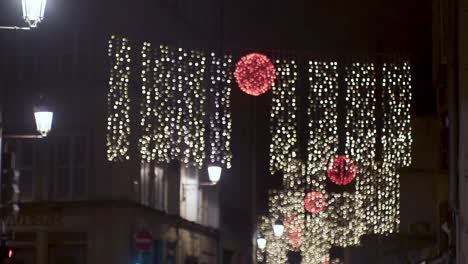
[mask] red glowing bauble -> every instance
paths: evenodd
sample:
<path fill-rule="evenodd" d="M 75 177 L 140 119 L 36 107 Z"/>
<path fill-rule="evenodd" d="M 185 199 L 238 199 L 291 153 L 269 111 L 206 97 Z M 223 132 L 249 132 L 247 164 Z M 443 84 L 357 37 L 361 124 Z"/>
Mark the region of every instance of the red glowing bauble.
<path fill-rule="evenodd" d="M 303 236 L 302 231 L 303 233 L 304 219 L 300 219 L 294 215 L 292 215 L 284 221 L 285 231 L 289 240 L 290 245 L 294 248 L 299 248 L 302 244 Z"/>
<path fill-rule="evenodd" d="M 330 180 L 334 183 L 338 185 L 346 185 L 350 183 L 355 179 L 357 172 L 358 168 L 354 161 L 344 155 L 340 155 L 332 161 L 329 162 L 327 171 L 327 175 Z"/>
<path fill-rule="evenodd" d="M 306 195 L 304 199 L 304 203 L 305 209 L 309 212 L 313 214 L 317 214 L 321 212 L 325 208 L 326 204 L 326 200 L 324 195 L 320 192 L 311 192 Z"/>
<path fill-rule="evenodd" d="M 289 241 L 292 247 L 295 248 L 299 248 L 302 244 L 302 234 L 298 232 L 293 232 L 288 235 Z"/>
<path fill-rule="evenodd" d="M 234 73 L 237 83 L 241 90 L 250 95 L 258 96 L 270 90 L 275 81 L 276 77 L 276 73 L 275 68 L 273 64 L 267 56 L 260 54 L 256 53 L 252 53 L 242 57 L 236 66 L 236 69 Z"/>

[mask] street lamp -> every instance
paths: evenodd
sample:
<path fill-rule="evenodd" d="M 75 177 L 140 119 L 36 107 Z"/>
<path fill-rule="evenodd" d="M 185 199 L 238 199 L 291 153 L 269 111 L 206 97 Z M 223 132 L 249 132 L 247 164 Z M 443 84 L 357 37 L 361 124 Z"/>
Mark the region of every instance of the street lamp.
<path fill-rule="evenodd" d="M 36 28 L 39 23 L 43 20 L 47 0 L 22 0 L 22 3 L 23 17 L 28 25 L 32 28 Z"/>
<path fill-rule="evenodd" d="M 208 167 L 208 173 L 209 179 L 212 183 L 214 185 L 218 183 L 221 177 L 222 168 L 220 166 L 216 165 L 211 165 L 209 166 Z"/>
<path fill-rule="evenodd" d="M 23 18 L 28 25 L 28 27 L 8 26 L 0 26 L 0 29 L 17 30 L 29 30 L 32 28 L 36 28 L 39 23 L 43 20 L 46 6 L 47 0 L 21 0 L 22 4 Z"/>
<path fill-rule="evenodd" d="M 36 124 L 37 130 L 41 135 L 42 137 L 46 137 L 47 135 L 50 131 L 52 126 L 53 118 L 53 113 L 50 108 L 49 108 L 45 106 L 38 106 L 34 108 L 34 113 Z"/>
<path fill-rule="evenodd" d="M 277 219 L 274 224 L 273 226 L 273 230 L 276 237 L 278 237 L 278 238 L 282 236 L 284 232 L 284 227 L 283 222 L 279 219 Z"/>
<path fill-rule="evenodd" d="M 257 245 L 260 250 L 264 250 L 266 247 L 267 240 L 265 238 L 261 237 L 260 237 L 258 238 L 257 239 Z"/>

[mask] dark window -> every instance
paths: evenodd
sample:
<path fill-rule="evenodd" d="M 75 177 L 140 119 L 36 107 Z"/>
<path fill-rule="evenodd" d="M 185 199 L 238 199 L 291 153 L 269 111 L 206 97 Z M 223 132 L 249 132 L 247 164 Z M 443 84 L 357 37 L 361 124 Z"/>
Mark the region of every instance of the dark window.
<path fill-rule="evenodd" d="M 31 201 L 34 197 L 34 188 L 35 180 L 34 182 L 35 172 L 35 152 L 36 146 L 34 142 L 32 141 L 16 140 L 18 141 L 11 142 L 16 156 L 16 169 L 18 169 L 20 173 L 19 183 L 20 193 L 20 199 L 23 201 Z"/>
<path fill-rule="evenodd" d="M 56 168 L 55 197 L 60 200 L 81 200 L 85 198 L 87 194 L 87 173 L 88 169 L 87 148 L 87 140 L 85 136 L 63 136 L 58 138 L 56 146 L 56 160 L 55 164 Z"/>

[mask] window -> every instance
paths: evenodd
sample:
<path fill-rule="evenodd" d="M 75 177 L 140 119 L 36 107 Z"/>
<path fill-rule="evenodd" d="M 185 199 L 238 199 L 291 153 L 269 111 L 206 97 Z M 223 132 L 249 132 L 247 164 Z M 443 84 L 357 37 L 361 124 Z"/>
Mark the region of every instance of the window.
<path fill-rule="evenodd" d="M 211 186 L 213 187 L 204 188 L 203 191 L 203 225 L 208 226 L 214 228 L 218 228 L 219 226 L 219 186 Z"/>
<path fill-rule="evenodd" d="M 139 201 L 143 204 L 154 208 L 163 211 L 167 211 L 167 182 L 166 171 L 163 167 L 156 165 L 153 163 L 142 162 L 140 170 L 140 180 L 138 185 L 139 197 Z"/>
<path fill-rule="evenodd" d="M 199 176 L 198 169 L 194 167 L 190 166 L 189 167 L 181 166 L 181 183 L 180 190 L 181 188 L 180 203 L 180 216 L 190 221 L 200 223 L 202 218 L 201 209 L 202 193 L 199 187 Z"/>
<path fill-rule="evenodd" d="M 87 194 L 87 175 L 88 171 L 87 148 L 87 141 L 85 136 L 63 136 L 58 138 L 55 148 L 55 194 L 55 198 L 62 200 L 77 200 L 84 199 Z"/>
<path fill-rule="evenodd" d="M 196 222 L 203 225 L 215 228 L 219 228 L 219 211 L 218 186 L 200 185 L 200 171 L 194 167 L 188 167 L 182 166 L 180 171 L 181 183 L 180 190 L 181 188 L 180 199 L 180 216 L 190 221 Z"/>
<path fill-rule="evenodd" d="M 36 172 L 35 168 L 36 158 L 36 145 L 34 141 L 28 140 L 17 140 L 11 143 L 16 156 L 16 169 L 18 169 L 20 173 L 19 183 L 20 193 L 20 200 L 24 202 L 26 201 L 30 201 L 34 199 L 34 187 L 36 183 L 35 180 Z"/>

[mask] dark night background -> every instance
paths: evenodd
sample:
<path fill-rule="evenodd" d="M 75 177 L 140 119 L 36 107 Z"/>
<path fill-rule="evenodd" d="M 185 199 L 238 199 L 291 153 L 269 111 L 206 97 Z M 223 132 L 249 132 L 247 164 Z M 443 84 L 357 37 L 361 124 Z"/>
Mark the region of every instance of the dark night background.
<path fill-rule="evenodd" d="M 432 87 L 432 10 L 431 1 L 421 0 L 359 0 L 353 1 L 331 0 L 324 1 L 234 0 L 209 0 L 199 1 L 177 0 L 48 0 L 47 17 L 37 30 L 29 32 L 0 32 L 0 57 L 9 60 L 1 62 L 2 72 L 9 76 L 0 76 L 0 86 L 16 85 L 14 76 L 20 67 L 26 67 L 22 74 L 28 77 L 21 82 L 21 88 L 1 95 L 6 99 L 6 123 L 14 130 L 20 128 L 33 129 L 33 117 L 29 114 L 33 99 L 30 95 L 40 90 L 52 95 L 57 115 L 55 123 L 58 128 L 72 129 L 67 121 L 73 119 L 75 124 L 88 123 L 72 110 L 80 104 L 82 110 L 91 113 L 95 110 L 91 106 L 105 103 L 94 98 L 104 98 L 107 73 L 107 39 L 112 34 L 128 37 L 134 45 L 134 53 L 138 54 L 141 43 L 146 41 L 209 51 L 222 49 L 238 57 L 250 51 L 260 51 L 268 54 L 296 56 L 302 59 L 320 57 L 340 58 L 365 54 L 397 53 L 406 55 L 412 60 L 414 72 L 413 115 L 434 115 L 436 111 L 436 92 Z M 230 215 L 227 211 L 232 210 L 237 217 L 226 216 L 225 222 L 239 222 L 248 226 L 252 218 L 251 204 L 251 185 L 252 173 L 256 174 L 256 187 L 255 196 L 257 213 L 266 213 L 269 188 L 281 187 L 281 177 L 270 175 L 268 170 L 269 132 L 269 110 L 270 94 L 253 98 L 234 88 L 232 97 L 233 115 L 233 147 L 234 157 L 233 168 L 226 174 L 221 183 L 224 215 Z M 20 5 L 15 0 L 2 0 L 0 4 L 0 25 L 22 25 Z M 71 75 L 68 63 L 56 66 L 54 60 L 74 60 L 90 70 Z M 83 78 L 95 78 L 102 86 L 102 90 L 81 86 Z M 17 56 L 33 57 L 33 53 L 38 55 L 33 66 L 23 66 Z M 136 84 L 131 87 L 131 98 L 139 95 L 140 87 Z M 77 36 L 86 46 L 68 46 Z M 26 39 L 22 47 L 17 46 L 15 40 Z M 306 86 L 299 87 L 301 96 L 305 96 Z M 15 112 L 17 119 L 7 118 L 10 112 Z M 103 119 L 102 113 L 96 113 L 96 119 Z M 134 110 L 133 119 L 138 118 L 138 113 Z M 29 76 L 28 70 L 36 74 Z M 240 230 L 246 227 L 237 225 Z"/>

